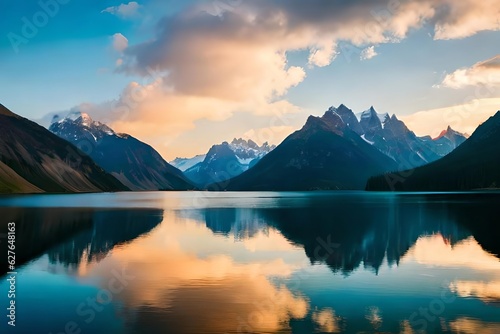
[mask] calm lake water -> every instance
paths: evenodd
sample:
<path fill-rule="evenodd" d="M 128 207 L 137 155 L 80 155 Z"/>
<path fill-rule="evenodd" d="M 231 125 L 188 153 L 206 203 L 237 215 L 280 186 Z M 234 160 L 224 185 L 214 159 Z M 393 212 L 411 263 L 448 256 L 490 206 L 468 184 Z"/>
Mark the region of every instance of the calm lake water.
<path fill-rule="evenodd" d="M 16 328 L 7 326 L 7 291 L 9 287 L 4 269 L 0 285 L 0 332 L 15 333 L 372 333 L 446 333 L 487 334 L 500 333 L 500 261 L 498 256 L 500 247 L 500 194 L 390 194 L 346 192 L 292 193 L 256 193 L 153 192 L 145 193 L 16 196 L 0 198 L 0 233 L 5 233 L 8 221 L 16 222 L 17 235 Z M 6 255 L 0 258 L 5 269 Z M 4 238 L 0 246 L 6 254 Z"/>

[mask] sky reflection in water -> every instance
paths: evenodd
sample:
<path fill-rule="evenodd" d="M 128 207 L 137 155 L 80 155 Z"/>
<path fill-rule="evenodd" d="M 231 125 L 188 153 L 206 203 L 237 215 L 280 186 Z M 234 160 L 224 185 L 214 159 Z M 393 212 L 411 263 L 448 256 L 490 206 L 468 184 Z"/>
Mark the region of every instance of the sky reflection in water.
<path fill-rule="evenodd" d="M 347 193 L 255 193 L 249 194 L 144 193 L 140 194 L 55 195 L 41 196 L 4 197 L 0 199 L 0 214 L 18 225 L 18 245 L 24 249 L 19 261 L 27 261 L 18 274 L 18 331 L 36 333 L 63 332 L 70 321 L 85 333 L 315 333 L 418 333 L 420 329 L 430 333 L 499 333 L 500 328 L 500 266 L 495 231 L 491 220 L 499 197 L 495 194 L 471 196 L 457 195 L 417 195 Z M 0 291 L 7 289 L 6 281 L 1 281 Z"/>

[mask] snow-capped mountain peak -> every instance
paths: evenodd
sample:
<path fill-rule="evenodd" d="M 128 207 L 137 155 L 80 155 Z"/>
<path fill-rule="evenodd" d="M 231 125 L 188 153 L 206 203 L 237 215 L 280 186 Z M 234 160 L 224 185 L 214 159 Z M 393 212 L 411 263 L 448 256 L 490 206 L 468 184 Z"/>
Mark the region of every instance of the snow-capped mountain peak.
<path fill-rule="evenodd" d="M 188 169 L 201 162 L 205 159 L 206 155 L 207 154 L 200 154 L 202 155 L 197 155 L 191 158 L 186 158 L 178 157 L 174 160 L 169 162 L 170 164 L 184 172 Z"/>
<path fill-rule="evenodd" d="M 370 108 L 360 113 L 357 113 L 356 115 L 359 121 L 363 120 L 364 119 L 366 120 L 377 117 L 382 124 L 389 115 L 388 113 L 383 113 L 379 114 L 374 108 L 372 105 Z"/>
<path fill-rule="evenodd" d="M 185 175 L 195 183 L 204 186 L 216 182 L 223 181 L 240 174 L 247 170 L 254 165 L 267 154 L 276 147 L 268 143 L 264 143 L 260 146 L 251 139 L 246 140 L 241 138 L 234 138 L 230 143 L 226 142 L 212 146 L 202 161 L 185 170 Z"/>
<path fill-rule="evenodd" d="M 88 127 L 89 126 L 91 126 L 94 122 L 90 116 L 86 113 L 82 112 L 80 117 L 81 119 L 81 124 Z"/>
<path fill-rule="evenodd" d="M 242 164 L 247 165 L 253 160 L 257 158 L 261 158 L 275 148 L 275 146 L 270 146 L 267 142 L 260 146 L 256 143 L 250 139 L 246 140 L 239 138 L 234 138 L 232 142 L 228 144 L 230 148 L 235 154 L 238 159 Z"/>
<path fill-rule="evenodd" d="M 49 130 L 61 136 L 70 134 L 74 137 L 82 138 L 82 134 L 89 140 L 96 142 L 107 136 L 114 136 L 112 135 L 121 136 L 114 132 L 111 128 L 101 122 L 95 121 L 86 113 L 78 111 L 73 111 L 63 118 L 57 115 L 53 119 L 52 123 L 49 128 Z"/>
<path fill-rule="evenodd" d="M 467 138 L 469 137 L 467 135 L 454 130 L 450 127 L 452 126 L 448 126 L 447 129 L 442 131 L 438 137 L 434 138 L 434 140 L 438 140 L 444 137 L 449 138 L 454 137 L 452 136 L 457 136 Z"/>

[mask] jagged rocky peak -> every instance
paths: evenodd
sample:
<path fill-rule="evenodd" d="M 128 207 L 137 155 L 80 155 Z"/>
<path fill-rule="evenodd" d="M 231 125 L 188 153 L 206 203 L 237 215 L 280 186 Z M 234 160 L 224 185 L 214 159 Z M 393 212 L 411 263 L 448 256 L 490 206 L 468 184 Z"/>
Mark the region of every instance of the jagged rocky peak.
<path fill-rule="evenodd" d="M 383 113 L 381 114 L 377 113 L 377 112 L 373 106 L 370 107 L 370 108 L 360 113 L 356 114 L 357 117 L 360 122 L 363 119 L 367 119 L 378 118 L 381 123 L 385 121 L 385 119 L 390 115 L 387 113 Z"/>
<path fill-rule="evenodd" d="M 404 125 L 404 122 L 400 121 L 394 113 L 391 117 L 389 114 L 385 114 L 385 117 L 383 122 L 382 123 L 384 127 L 385 128 L 389 126 L 394 126 L 392 125 L 400 124 Z"/>
<path fill-rule="evenodd" d="M 375 110 L 373 106 L 361 113 L 360 122 L 360 124 L 364 132 L 369 134 L 377 132 L 381 130 L 382 130 L 382 122 L 380 118 L 380 116 Z M 385 120 L 385 116 L 384 114 L 384 118 Z"/>
<path fill-rule="evenodd" d="M 231 145 L 244 147 L 254 149 L 259 149 L 259 146 L 253 141 L 251 139 L 245 140 L 241 138 L 234 138 L 232 142 L 231 141 Z"/>
<path fill-rule="evenodd" d="M 251 139 L 246 140 L 241 138 L 234 138 L 232 142 L 228 145 L 236 152 L 241 151 L 247 151 L 264 152 L 268 153 L 271 150 L 275 148 L 275 145 L 270 146 L 268 142 L 263 143 L 260 147 L 256 142 L 255 142 Z"/>
<path fill-rule="evenodd" d="M 273 145 L 269 145 L 269 144 L 267 141 L 263 143 L 261 147 L 264 148 L 274 148 L 277 146 Z"/>
<path fill-rule="evenodd" d="M 327 124 L 331 127 L 338 129 L 343 129 L 346 125 L 342 118 L 336 111 L 332 111 L 330 108 L 322 117 L 321 119 Z"/>
<path fill-rule="evenodd" d="M 435 138 L 434 139 L 434 140 L 438 140 L 446 136 L 446 135 L 449 131 L 451 129 L 448 125 L 448 129 L 444 130 L 442 130 L 442 132 Z"/>
<path fill-rule="evenodd" d="M 364 131 L 359 122 L 354 112 L 343 104 L 342 104 L 337 108 L 336 109 L 336 113 L 341 117 L 343 121 L 348 127 L 359 135 L 362 135 Z"/>
<path fill-rule="evenodd" d="M 434 139 L 434 140 L 438 140 L 444 137 L 449 138 L 454 136 L 465 137 L 463 138 L 467 138 L 469 137 L 465 134 L 459 132 L 451 128 L 451 126 L 448 126 L 447 129 L 443 130 L 440 134 L 440 135 L 435 138 Z"/>
<path fill-rule="evenodd" d="M 384 132 L 386 137 L 388 136 L 392 136 L 395 138 L 403 139 L 407 135 L 414 135 L 412 131 L 406 126 L 404 122 L 398 119 L 394 113 L 390 118 L 388 114 L 386 114 L 386 118 L 384 122 L 383 123 Z"/>
<path fill-rule="evenodd" d="M 370 108 L 366 110 L 361 113 L 361 120 L 364 119 L 377 118 L 378 120 L 378 115 L 376 111 L 372 105 Z"/>
<path fill-rule="evenodd" d="M 74 110 L 63 116 L 59 114 L 54 115 L 52 118 L 51 124 L 64 122 L 66 121 L 70 121 L 79 124 L 83 126 L 90 127 L 94 125 L 98 126 L 99 125 L 104 125 L 103 123 L 96 121 L 94 121 L 88 113 L 77 110 Z"/>

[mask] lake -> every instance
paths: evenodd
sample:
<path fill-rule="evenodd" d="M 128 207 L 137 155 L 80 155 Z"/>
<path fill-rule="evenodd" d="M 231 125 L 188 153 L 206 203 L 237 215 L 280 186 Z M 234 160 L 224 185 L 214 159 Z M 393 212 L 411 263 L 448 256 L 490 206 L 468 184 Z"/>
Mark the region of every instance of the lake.
<path fill-rule="evenodd" d="M 500 193 L 411 194 L 347 192 L 273 193 L 146 192 L 140 193 L 0 196 L 0 233 L 7 233 L 7 222 L 16 223 L 16 327 L 7 326 L 9 276 L 4 269 L 0 285 L 1 333 L 379 333 L 446 333 L 487 334 L 500 333 L 500 228 L 499 219 Z M 6 268 L 6 238 L 2 242 L 2 269 Z"/>

